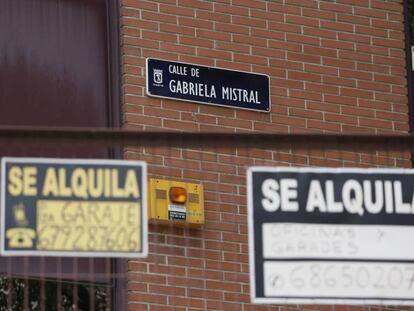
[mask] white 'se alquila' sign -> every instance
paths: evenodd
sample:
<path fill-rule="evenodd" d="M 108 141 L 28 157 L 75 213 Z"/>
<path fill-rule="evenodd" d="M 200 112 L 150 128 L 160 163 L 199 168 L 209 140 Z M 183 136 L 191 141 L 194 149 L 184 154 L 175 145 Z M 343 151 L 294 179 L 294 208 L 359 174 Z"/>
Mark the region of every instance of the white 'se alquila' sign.
<path fill-rule="evenodd" d="M 399 304 L 410 305 L 414 304 L 414 221 L 414 170 L 392 169 L 346 169 L 278 168 L 257 167 L 248 169 L 249 248 L 251 276 L 251 296 L 254 303 L 306 303 Z"/>

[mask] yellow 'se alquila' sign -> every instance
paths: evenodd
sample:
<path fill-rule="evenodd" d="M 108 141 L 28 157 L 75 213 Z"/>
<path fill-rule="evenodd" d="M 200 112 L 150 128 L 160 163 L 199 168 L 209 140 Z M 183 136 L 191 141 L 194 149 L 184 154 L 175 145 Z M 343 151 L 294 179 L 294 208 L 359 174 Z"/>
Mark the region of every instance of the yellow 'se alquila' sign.
<path fill-rule="evenodd" d="M 1 173 L 1 254 L 6 255 L 19 255 L 121 257 L 141 257 L 147 255 L 146 174 L 146 163 L 138 161 L 105 160 L 44 159 L 38 158 L 3 158 Z"/>

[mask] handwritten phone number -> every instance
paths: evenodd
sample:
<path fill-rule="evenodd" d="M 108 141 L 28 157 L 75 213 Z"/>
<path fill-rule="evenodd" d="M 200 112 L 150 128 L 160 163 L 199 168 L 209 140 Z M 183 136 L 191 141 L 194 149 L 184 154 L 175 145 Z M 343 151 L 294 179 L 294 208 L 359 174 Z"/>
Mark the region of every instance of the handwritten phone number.
<path fill-rule="evenodd" d="M 38 238 L 37 247 L 39 250 L 74 251 L 140 251 L 140 232 L 138 227 L 131 228 L 115 226 L 70 226 L 46 225 L 38 228 Z"/>
<path fill-rule="evenodd" d="M 414 264 L 370 263 L 328 263 L 299 263 L 282 265 L 278 264 L 269 266 L 266 273 L 266 287 L 269 292 L 286 293 L 292 292 L 300 290 L 304 294 L 310 293 L 313 294 L 319 290 L 324 294 L 341 295 L 345 291 L 352 295 L 358 296 L 364 293 L 370 295 L 380 291 L 389 291 L 398 292 L 400 296 L 408 295 L 414 298 Z"/>

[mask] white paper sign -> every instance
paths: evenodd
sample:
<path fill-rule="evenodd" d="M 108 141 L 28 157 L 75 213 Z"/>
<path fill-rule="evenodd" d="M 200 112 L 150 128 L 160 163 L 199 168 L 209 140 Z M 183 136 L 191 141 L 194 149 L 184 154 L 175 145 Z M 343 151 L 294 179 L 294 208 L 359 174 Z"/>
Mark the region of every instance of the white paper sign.
<path fill-rule="evenodd" d="M 265 168 L 256 167 L 248 170 L 248 185 L 249 243 L 252 302 L 294 304 L 302 303 L 321 304 L 387 304 L 414 305 L 414 225 L 414 170 L 392 169 Z"/>

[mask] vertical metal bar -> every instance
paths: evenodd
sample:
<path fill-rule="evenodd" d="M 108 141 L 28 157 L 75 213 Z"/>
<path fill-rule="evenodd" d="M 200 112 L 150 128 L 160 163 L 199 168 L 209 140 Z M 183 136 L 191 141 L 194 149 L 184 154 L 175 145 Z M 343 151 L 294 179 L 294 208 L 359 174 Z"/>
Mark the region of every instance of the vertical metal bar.
<path fill-rule="evenodd" d="M 56 280 L 57 286 L 57 300 L 56 298 L 57 304 L 57 309 L 58 311 L 63 310 L 62 305 L 62 261 L 61 257 L 58 257 L 57 260 L 57 276 Z"/>
<path fill-rule="evenodd" d="M 8 287 L 7 304 L 7 308 L 11 310 L 12 310 L 13 302 L 13 287 L 12 270 L 12 266 L 11 257 L 8 257 L 7 260 L 7 273 Z"/>
<path fill-rule="evenodd" d="M 113 292 L 115 296 L 117 281 L 119 277 L 117 273 L 113 273 L 111 278 L 111 271 L 113 271 L 113 266 L 112 268 L 113 260 L 108 258 L 105 263 L 105 274 L 107 274 L 108 278 L 109 284 L 105 284 L 106 294 L 106 310 L 110 311 L 113 306 L 114 310 L 125 310 L 123 309 L 117 309 L 117 306 L 115 305 L 116 299 L 112 300 L 112 294 Z"/>
<path fill-rule="evenodd" d="M 29 310 L 29 282 L 28 280 L 29 276 L 28 267 L 29 263 L 29 259 L 28 257 L 24 257 L 23 262 L 24 268 L 23 266 L 24 272 L 24 306 L 25 310 Z"/>
<path fill-rule="evenodd" d="M 40 278 L 39 282 L 40 292 L 40 309 L 41 311 L 45 311 L 46 310 L 45 306 L 46 302 L 45 287 L 45 259 L 46 258 L 42 257 L 40 259 Z"/>
<path fill-rule="evenodd" d="M 108 123 L 108 127 L 116 128 L 120 128 L 122 124 L 122 114 L 120 110 L 122 102 L 120 71 L 120 57 L 121 53 L 120 36 L 120 16 L 119 14 L 121 5 L 119 0 L 106 0 L 107 16 L 107 35 L 108 44 L 107 44 L 109 80 L 108 81 L 108 98 L 110 102 L 107 106 Z M 114 279 L 110 277 L 111 273 L 117 274 L 124 265 L 124 259 L 108 259 L 109 268 L 108 273 L 108 279 L 111 285 L 107 291 L 107 295 L 106 308 L 122 311 L 126 309 L 124 306 L 124 302 L 126 295 L 126 289 L 119 285 L 119 278 Z M 108 157 L 118 159 L 123 158 L 122 149 L 120 145 L 109 148 L 110 156 Z M 114 298 L 113 302 L 110 300 L 112 292 L 114 294 Z"/>
<path fill-rule="evenodd" d="M 94 260 L 95 259 L 91 258 L 89 260 L 89 275 L 88 277 L 90 281 L 88 288 L 89 292 L 89 309 L 91 310 L 95 310 L 95 297 L 94 270 Z"/>
<path fill-rule="evenodd" d="M 123 311 L 127 310 L 126 301 L 126 293 L 127 291 L 126 286 L 126 282 L 127 260 L 121 258 L 119 259 L 108 259 L 107 262 L 109 267 L 105 270 L 107 274 L 110 287 L 109 287 L 109 292 L 107 292 L 108 301 L 107 304 L 115 310 Z"/>
<path fill-rule="evenodd" d="M 108 77 L 108 98 L 109 102 L 107 106 L 108 111 L 107 112 L 108 119 L 107 121 L 108 127 L 112 127 L 119 128 L 122 122 L 120 110 L 121 104 L 121 84 L 119 71 L 120 65 L 121 45 L 119 44 L 120 32 L 119 34 L 120 25 L 119 12 L 120 2 L 116 0 L 106 0 L 107 18 L 107 53 Z"/>
<path fill-rule="evenodd" d="M 78 286 L 77 282 L 78 268 L 78 258 L 75 257 L 73 260 L 73 267 L 74 281 L 72 286 L 73 286 L 73 293 L 72 297 L 73 301 L 73 310 L 76 311 L 78 310 Z"/>

